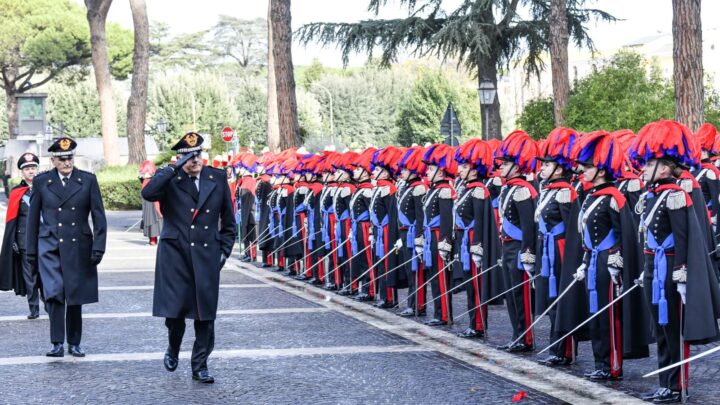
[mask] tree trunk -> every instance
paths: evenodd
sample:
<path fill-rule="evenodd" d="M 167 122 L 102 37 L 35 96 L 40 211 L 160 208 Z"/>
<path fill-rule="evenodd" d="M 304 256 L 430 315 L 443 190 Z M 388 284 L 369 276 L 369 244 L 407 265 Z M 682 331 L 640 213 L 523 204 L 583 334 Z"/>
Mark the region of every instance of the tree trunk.
<path fill-rule="evenodd" d="M 503 139 L 502 128 L 502 122 L 500 112 L 499 92 L 498 91 L 492 104 L 488 105 L 480 105 L 482 125 L 482 137 L 485 141 L 491 138 Z M 485 80 L 490 80 L 497 90 L 497 58 L 490 56 L 489 57 L 481 56 L 478 62 L 478 86 Z"/>
<path fill-rule="evenodd" d="M 277 105 L 280 135 L 280 150 L 300 146 L 299 126 L 295 90 L 295 84 L 291 50 L 292 50 L 292 40 L 290 0 L 271 0 L 271 24 L 273 44 L 272 51 L 274 58 L 277 94 Z"/>
<path fill-rule="evenodd" d="M 101 130 L 103 138 L 103 145 L 105 162 L 107 166 L 119 165 L 118 136 L 116 105 L 113 95 L 111 77 L 107 52 L 105 27 L 107 16 L 112 0 L 84 0 L 87 7 L 87 18 L 90 27 L 92 60 L 100 103 L 101 115 Z"/>
<path fill-rule="evenodd" d="M 565 117 L 565 111 L 568 101 L 570 90 L 568 64 L 568 51 L 569 35 L 567 23 L 566 6 L 566 0 L 551 0 L 550 9 L 550 49 L 553 95 L 555 125 L 558 127 L 563 125 Z M 537 136 L 544 136 L 547 134 L 533 134 Z"/>
<path fill-rule="evenodd" d="M 144 132 L 146 120 L 149 66 L 149 25 L 145 0 L 129 0 L 133 18 L 134 38 L 133 71 L 130 95 L 127 106 L 127 125 L 129 153 L 129 164 L 139 164 L 146 160 L 146 154 Z"/>
<path fill-rule="evenodd" d="M 17 105 L 17 101 L 14 90 L 11 88 L 5 90 L 6 100 L 6 113 L 8 122 L 9 138 L 7 139 L 15 139 L 18 131 L 18 121 L 17 123 L 18 116 Z"/>
<path fill-rule="evenodd" d="M 268 62 L 267 67 L 267 145 L 272 152 L 276 153 L 280 151 L 279 144 L 280 144 L 278 111 L 277 98 L 277 92 L 275 76 L 275 66 L 272 49 L 273 49 L 273 41 L 271 15 L 272 2 L 268 2 L 268 14 L 267 18 L 268 32 L 268 49 L 267 58 Z"/>
<path fill-rule="evenodd" d="M 18 121 L 17 100 L 15 97 L 16 91 L 16 84 L 18 72 L 14 66 L 8 66 L 2 70 L 3 88 L 5 89 L 6 99 L 6 112 L 8 125 L 9 135 L 8 139 L 15 139 L 18 131 Z"/>
<path fill-rule="evenodd" d="M 697 130 L 704 120 L 704 99 L 702 49 L 701 4 L 701 0 L 673 0 L 673 20 L 672 24 L 673 38 L 673 56 L 674 70 L 673 75 L 674 83 L 676 120 L 686 125 L 693 131 Z"/>

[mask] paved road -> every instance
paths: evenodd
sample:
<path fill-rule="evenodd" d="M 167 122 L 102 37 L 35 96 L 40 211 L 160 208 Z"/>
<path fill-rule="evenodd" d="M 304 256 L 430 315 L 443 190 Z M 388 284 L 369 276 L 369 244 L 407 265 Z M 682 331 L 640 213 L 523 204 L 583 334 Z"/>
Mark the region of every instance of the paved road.
<path fill-rule="evenodd" d="M 164 371 L 161 358 L 167 343 L 162 320 L 151 317 L 154 253 L 137 231 L 123 232 L 139 218 L 139 213 L 108 213 L 110 227 L 108 252 L 100 268 L 100 303 L 85 306 L 83 347 L 89 354 L 86 358 L 54 360 L 42 356 L 49 346 L 47 317 L 26 321 L 26 303 L 11 293 L 0 293 L 0 329 L 3 337 L 0 344 L 0 379 L 3 383 L 1 403 L 126 403 L 156 403 L 160 402 L 221 403 L 511 403 L 511 398 L 523 390 L 528 396 L 520 403 L 541 403 L 636 402 L 632 396 L 653 387 L 653 381 L 639 379 L 638 374 L 652 368 L 650 361 L 626 368 L 626 381 L 610 385 L 594 384 L 577 377 L 590 362 L 589 348 L 580 346 L 580 362 L 565 375 L 535 364 L 533 356 L 515 356 L 493 349 L 495 343 L 507 341 L 505 308 L 493 308 L 490 317 L 491 334 L 487 342 L 458 339 L 450 331 L 466 325 L 462 318 L 451 328 L 435 329 L 318 289 L 233 260 L 222 273 L 216 347 L 208 365 L 218 381 L 210 387 L 191 382 L 189 360 L 193 331 L 188 327 L 179 369 L 174 374 Z M 704 379 L 717 389 L 717 358 L 704 362 Z M 709 396 L 699 394 L 692 397 L 694 403 L 713 403 Z M 464 306 L 461 295 L 456 295 L 456 309 Z M 538 346 L 543 346 L 544 335 L 541 331 Z"/>

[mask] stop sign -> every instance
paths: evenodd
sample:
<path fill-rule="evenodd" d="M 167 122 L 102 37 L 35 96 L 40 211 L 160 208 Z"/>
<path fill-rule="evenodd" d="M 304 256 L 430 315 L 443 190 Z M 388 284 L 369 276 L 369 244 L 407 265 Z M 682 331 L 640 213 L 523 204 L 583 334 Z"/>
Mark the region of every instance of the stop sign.
<path fill-rule="evenodd" d="M 224 127 L 221 132 L 222 137 L 223 141 L 228 142 L 232 142 L 234 138 L 234 132 L 231 127 Z"/>

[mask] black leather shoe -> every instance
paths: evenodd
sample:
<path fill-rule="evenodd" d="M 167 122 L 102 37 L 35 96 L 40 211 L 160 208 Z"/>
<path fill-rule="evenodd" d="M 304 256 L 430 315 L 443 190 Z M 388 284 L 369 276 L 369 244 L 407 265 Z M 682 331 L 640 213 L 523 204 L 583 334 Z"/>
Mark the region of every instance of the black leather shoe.
<path fill-rule="evenodd" d="M 62 343 L 53 343 L 53 345 L 50 351 L 46 353 L 47 358 L 48 357 L 64 357 L 64 347 Z"/>
<path fill-rule="evenodd" d="M 295 276 L 295 279 L 300 281 L 304 281 L 311 280 L 309 279 L 311 278 L 304 274 L 300 274 L 300 275 Z"/>
<path fill-rule="evenodd" d="M 393 308 L 397 305 L 395 303 L 389 302 L 383 300 L 374 304 L 375 307 L 383 309 L 388 309 Z"/>
<path fill-rule="evenodd" d="M 653 403 L 677 403 L 681 402 L 681 396 L 680 392 L 673 391 L 669 389 L 665 388 L 656 396 L 652 399 Z"/>
<path fill-rule="evenodd" d="M 352 293 L 351 289 L 347 288 L 343 288 L 335 292 L 338 293 L 336 294 L 343 296 L 350 296 Z"/>
<path fill-rule="evenodd" d="M 260 267 L 263 268 L 270 268 L 274 266 L 271 265 L 266 263 L 262 263 Z"/>
<path fill-rule="evenodd" d="M 250 262 L 252 259 L 248 256 L 242 256 L 240 259 L 241 262 Z"/>
<path fill-rule="evenodd" d="M 532 345 L 528 345 L 523 342 L 519 342 L 506 349 L 507 352 L 511 353 L 530 352 L 534 350 L 534 348 Z"/>
<path fill-rule="evenodd" d="M 411 317 L 415 315 L 415 311 L 411 308 L 406 308 L 406 309 L 398 313 L 397 315 L 405 317 Z"/>
<path fill-rule="evenodd" d="M 68 352 L 74 357 L 85 357 L 85 352 L 81 349 L 79 345 L 69 345 L 68 348 Z"/>
<path fill-rule="evenodd" d="M 309 279 L 308 278 L 307 282 L 312 285 L 318 285 L 322 283 L 322 281 L 314 277 L 313 277 Z"/>
<path fill-rule="evenodd" d="M 373 299 L 373 297 L 368 294 L 362 293 L 359 294 L 353 298 L 354 300 L 362 302 L 372 301 Z"/>
<path fill-rule="evenodd" d="M 31 320 L 39 318 L 39 314 L 37 313 L 32 313 L 27 316 L 27 319 Z"/>
<path fill-rule="evenodd" d="M 434 318 L 423 323 L 426 325 L 431 326 L 437 326 L 446 325 L 447 323 L 448 322 L 437 319 Z"/>
<path fill-rule="evenodd" d="M 481 338 L 484 336 L 484 332 L 475 330 L 471 328 L 467 328 L 466 330 L 462 332 L 457 334 L 458 337 L 467 338 Z"/>
<path fill-rule="evenodd" d="M 547 358 L 539 361 L 540 364 L 551 367 L 558 366 L 563 366 L 570 365 L 572 360 L 564 357 L 556 356 L 551 356 Z"/>
<path fill-rule="evenodd" d="M 192 379 L 201 383 L 210 384 L 214 383 L 215 382 L 214 377 L 207 371 L 209 370 L 201 370 L 197 372 L 193 372 L 192 377 Z"/>
<path fill-rule="evenodd" d="M 164 356 L 164 366 L 166 370 L 170 372 L 174 372 L 177 368 L 179 363 L 178 356 L 172 353 L 170 348 L 168 348 Z"/>
<path fill-rule="evenodd" d="M 599 381 L 618 380 L 622 380 L 622 375 L 615 377 L 608 371 L 602 370 L 595 370 L 595 371 L 583 374 L 585 375 L 583 376 L 593 381 Z"/>
<path fill-rule="evenodd" d="M 337 286 L 335 284 L 331 283 L 325 283 L 322 288 L 329 291 L 336 290 L 337 290 Z"/>
<path fill-rule="evenodd" d="M 661 395 L 668 388 L 657 388 L 655 391 L 643 394 L 641 397 L 642 400 L 647 401 L 651 401 L 655 398 Z"/>
<path fill-rule="evenodd" d="M 502 350 L 504 351 L 510 348 L 512 344 L 512 342 L 510 342 L 508 343 L 503 345 L 497 346 L 496 347 L 497 350 Z"/>

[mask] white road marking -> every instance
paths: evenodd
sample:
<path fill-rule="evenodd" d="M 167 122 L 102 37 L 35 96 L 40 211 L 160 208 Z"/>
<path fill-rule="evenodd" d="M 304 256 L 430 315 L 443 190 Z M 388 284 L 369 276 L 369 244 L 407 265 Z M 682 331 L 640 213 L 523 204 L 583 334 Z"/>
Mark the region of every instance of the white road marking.
<path fill-rule="evenodd" d="M 444 331 L 401 318 L 391 313 L 359 303 L 298 281 L 288 279 L 233 261 L 239 268 L 228 267 L 232 270 L 261 281 L 267 282 L 282 290 L 366 323 L 381 330 L 387 331 L 423 346 L 499 376 L 516 382 L 570 403 L 590 403 L 646 404 L 647 403 L 622 392 L 596 384 L 578 377 L 543 366 L 531 360 L 527 360 L 495 349 L 487 345 L 477 344 Z M 316 291 L 323 298 L 304 292 L 309 289 Z"/>
<path fill-rule="evenodd" d="M 309 313 L 316 313 L 331 312 L 331 309 L 322 307 L 313 307 L 311 308 L 276 308 L 254 309 L 230 310 L 218 310 L 216 315 L 261 315 L 284 314 Z M 152 317 L 152 312 L 124 312 L 122 313 L 83 313 L 83 319 L 103 319 L 126 318 Z M 0 322 L 25 321 L 29 323 L 38 321 L 36 320 L 27 320 L 26 316 L 0 316 Z M 48 320 L 47 315 L 42 314 L 38 320 Z"/>
<path fill-rule="evenodd" d="M 379 353 L 426 352 L 431 350 L 429 349 L 414 345 L 399 345 L 395 346 L 351 346 L 279 349 L 247 349 L 225 350 L 213 350 L 212 358 L 250 358 L 254 359 L 263 358 L 340 355 Z M 88 362 L 105 362 L 163 360 L 164 352 L 147 352 L 141 353 L 88 354 L 85 358 L 76 358 L 67 355 L 61 358 L 54 358 L 43 356 L 33 356 L 0 358 L 0 366 L 6 366 L 53 363 L 73 363 L 78 364 Z M 189 359 L 192 353 L 188 351 L 180 352 L 180 358 Z"/>

